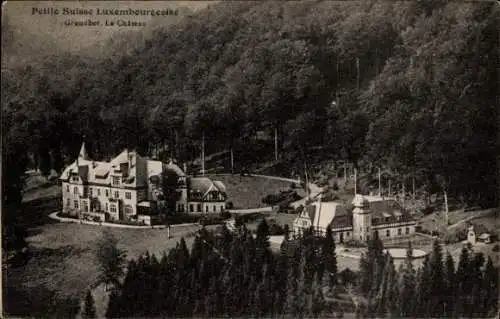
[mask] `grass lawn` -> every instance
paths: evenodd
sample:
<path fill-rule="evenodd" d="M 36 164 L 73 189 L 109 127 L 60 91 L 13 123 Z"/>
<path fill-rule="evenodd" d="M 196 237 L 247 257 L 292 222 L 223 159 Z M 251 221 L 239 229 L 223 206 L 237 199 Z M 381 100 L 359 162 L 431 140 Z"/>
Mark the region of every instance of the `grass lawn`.
<path fill-rule="evenodd" d="M 96 243 L 105 229 L 111 232 L 118 240 L 120 247 L 126 250 L 128 258 L 136 258 L 147 251 L 161 257 L 162 252 L 175 246 L 179 239 L 184 236 L 189 249 L 194 239 L 193 234 L 198 228 L 197 226 L 176 227 L 171 229 L 172 238 L 168 239 L 166 230 L 107 228 L 97 226 L 68 223 L 56 223 L 40 226 L 34 230 L 34 235 L 28 238 L 33 255 L 25 266 L 6 269 L 6 280 L 4 284 L 4 298 L 5 312 L 14 315 L 30 315 L 35 316 L 48 313 L 46 302 L 54 296 L 60 301 L 69 298 L 82 298 L 86 290 L 96 281 L 98 273 L 98 266 L 95 259 Z M 20 302 L 28 298 L 29 302 Z M 33 294 L 33 290 L 40 293 Z"/>
<path fill-rule="evenodd" d="M 279 193 L 279 191 L 290 189 L 291 183 L 283 181 L 254 176 L 248 176 L 242 177 L 237 174 L 233 175 L 229 175 L 207 176 L 214 180 L 220 180 L 225 184 L 227 191 L 228 201 L 232 202 L 236 209 L 264 207 L 268 205 L 262 203 L 261 201 L 266 195 Z"/>

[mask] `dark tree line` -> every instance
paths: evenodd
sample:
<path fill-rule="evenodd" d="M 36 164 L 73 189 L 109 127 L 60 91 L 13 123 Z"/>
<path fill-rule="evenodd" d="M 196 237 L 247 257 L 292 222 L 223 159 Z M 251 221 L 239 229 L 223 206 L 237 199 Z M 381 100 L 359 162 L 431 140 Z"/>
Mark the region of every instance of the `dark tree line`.
<path fill-rule="evenodd" d="M 24 170 L 28 167 L 38 168 L 47 176 L 52 168 L 58 171 L 75 157 L 84 138 L 93 159 L 107 159 L 128 146 L 145 155 L 175 156 L 181 162 L 192 160 L 200 155 L 201 137 L 205 137 L 206 153 L 232 149 L 237 165 L 247 166 L 251 160 L 274 161 L 274 136 L 276 132 L 280 158 L 302 171 L 311 146 L 322 146 L 321 159 L 344 159 L 359 167 L 379 166 L 395 172 L 400 182 L 404 176 L 413 175 L 421 186 L 433 191 L 445 189 L 449 195 L 483 195 L 483 202 L 496 202 L 495 148 L 497 71 L 498 9 L 493 2 L 454 2 L 421 0 L 408 2 L 376 1 L 350 3 L 329 1 L 279 2 L 224 2 L 200 11 L 172 26 L 158 30 L 127 54 L 89 59 L 73 54 L 40 57 L 37 62 L 20 67 L 2 68 L 2 134 L 3 202 L 12 216 L 22 195 Z"/>
<path fill-rule="evenodd" d="M 411 242 L 407 250 L 407 256 L 405 262 L 401 264 L 400 268 L 396 271 L 392 257 L 388 254 L 383 252 L 382 242 L 376 237 L 370 243 L 367 254 L 361 258 L 358 290 L 364 298 L 362 305 L 358 310 L 361 315 L 368 317 L 393 317 L 434 318 L 445 317 L 449 318 L 468 317 L 482 318 L 495 316 L 498 311 L 498 268 L 494 267 L 491 257 L 485 258 L 482 253 L 473 253 L 469 247 L 463 247 L 457 267 L 449 253 L 444 257 L 440 241 L 435 241 L 432 252 L 426 256 L 422 268 L 416 268 L 412 263 L 412 251 Z"/>
<path fill-rule="evenodd" d="M 312 231 L 306 231 L 303 237 L 292 240 L 286 235 L 279 252 L 274 253 L 269 249 L 268 226 L 265 220 L 260 223 L 254 237 L 243 224 L 237 233 L 231 233 L 224 227 L 221 233 L 215 234 L 202 228 L 189 251 L 183 238 L 177 246 L 159 259 L 154 255 L 147 254 L 129 262 L 123 283 L 111 292 L 107 314 L 108 318 L 121 317 L 174 316 L 179 317 L 205 316 L 209 317 L 232 316 L 240 317 L 245 316 L 270 317 L 284 316 L 301 317 L 320 317 L 341 315 L 326 304 L 332 301 L 323 294 L 335 296 L 340 285 L 351 285 L 346 280 L 338 281 L 338 277 L 342 277 L 350 272 L 337 273 L 337 265 L 334 240 L 329 229 L 326 237 L 315 237 Z M 498 268 L 494 267 L 491 258 L 485 259 L 482 253 L 473 253 L 468 246 L 463 248 L 457 267 L 450 254 L 443 255 L 441 244 L 436 241 L 430 254 L 426 257 L 422 267 L 414 267 L 411 243 L 408 247 L 406 260 L 396 270 L 392 257 L 386 253 L 380 239 L 376 237 L 369 242 L 367 252 L 360 261 L 360 270 L 353 282 L 356 293 L 361 299 L 355 310 L 360 317 L 416 317 L 420 318 L 453 317 L 492 317 L 498 312 Z"/>
<path fill-rule="evenodd" d="M 273 142 L 254 139 L 258 131 L 271 136 L 277 133 L 280 156 L 298 162 L 310 146 L 323 145 L 325 158 L 345 159 L 358 166 L 376 164 L 406 175 L 414 174 L 421 186 L 442 177 L 449 192 L 470 193 L 472 189 L 489 194 L 487 184 L 493 182 L 495 114 L 497 80 L 494 62 L 499 57 L 496 48 L 498 11 L 492 2 L 460 3 L 436 1 L 346 3 L 326 1 L 307 2 L 236 2 L 216 4 L 164 30 L 159 29 L 128 54 L 92 60 L 69 54 L 46 57 L 44 62 L 20 68 L 2 70 L 2 124 L 7 130 L 3 144 L 21 143 L 23 153 L 30 154 L 31 162 L 47 174 L 51 168 L 60 170 L 66 157 L 73 159 L 84 136 L 94 157 L 98 159 L 114 155 L 125 147 L 135 148 L 144 154 L 163 152 L 186 162 L 199 155 L 201 137 L 205 135 L 207 152 L 233 149 L 237 163 L 259 151 L 264 160 L 273 159 Z"/>
<path fill-rule="evenodd" d="M 336 281 L 336 263 L 334 251 L 329 249 L 334 246 L 332 237 L 320 239 L 309 233 L 301 241 L 284 240 L 279 253 L 275 254 L 269 248 L 269 231 L 266 221 L 259 223 L 255 238 L 243 225 L 238 233 L 232 234 L 225 228 L 219 236 L 202 229 L 195 239 L 191 249 L 187 248 L 184 239 L 173 249 L 159 259 L 148 254 L 130 262 L 121 288 L 111 293 L 107 317 L 186 316 L 200 316 L 217 317 L 225 315 L 234 316 L 279 316 L 287 314 L 297 317 L 317 317 L 324 313 L 324 300 L 323 291 L 324 283 L 332 288 Z"/>

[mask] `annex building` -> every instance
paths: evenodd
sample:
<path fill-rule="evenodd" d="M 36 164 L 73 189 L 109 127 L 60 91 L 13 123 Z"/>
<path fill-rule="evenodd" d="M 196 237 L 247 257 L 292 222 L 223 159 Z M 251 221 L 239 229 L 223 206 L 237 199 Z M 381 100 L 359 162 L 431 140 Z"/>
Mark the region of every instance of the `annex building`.
<path fill-rule="evenodd" d="M 323 202 L 320 195 L 318 200 L 306 206 L 300 214 L 294 221 L 293 228 L 294 234 L 299 236 L 307 229 L 313 227 L 315 233 L 319 235 L 325 235 L 327 228 L 331 227 L 335 241 L 340 243 L 352 240 L 361 241 L 369 240 L 376 232 L 380 239 L 384 239 L 408 236 L 415 233 L 416 222 L 412 216 L 406 211 L 401 206 L 395 199 L 372 196 L 364 196 L 357 193 L 352 202 L 352 209 L 348 209 L 346 205 L 336 202 Z"/>
<path fill-rule="evenodd" d="M 141 156 L 137 152 L 125 150 L 108 162 L 94 161 L 88 157 L 83 143 L 80 152 L 76 160 L 64 169 L 60 177 L 62 184 L 62 197 L 63 213 L 84 219 L 89 219 L 101 221 L 126 220 L 137 221 L 149 224 L 162 217 L 157 208 L 164 204 L 168 200 L 167 196 L 175 196 L 175 212 L 210 213 L 218 213 L 226 210 L 226 189 L 223 183 L 219 181 L 213 181 L 206 177 L 190 177 L 178 166 L 172 162 L 167 164 L 157 160 L 151 160 Z M 171 191 L 167 195 L 164 191 L 166 176 L 170 176 L 169 180 Z"/>

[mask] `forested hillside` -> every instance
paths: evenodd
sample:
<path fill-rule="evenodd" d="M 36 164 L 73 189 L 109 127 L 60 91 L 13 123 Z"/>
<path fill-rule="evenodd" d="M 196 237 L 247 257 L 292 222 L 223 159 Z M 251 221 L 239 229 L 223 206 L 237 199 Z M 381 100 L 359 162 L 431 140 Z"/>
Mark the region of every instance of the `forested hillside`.
<path fill-rule="evenodd" d="M 391 169 L 402 176 L 415 175 L 420 186 L 445 188 L 452 194 L 478 192 L 494 201 L 496 176 L 495 156 L 498 42 L 498 9 L 494 2 L 394 1 L 374 2 L 305 1 L 301 2 L 227 2 L 215 4 L 186 18 L 175 27 L 157 31 L 134 51 L 121 55 L 114 54 L 91 62 L 71 53 L 45 57 L 44 62 L 18 68 L 2 69 L 2 136 L 4 203 L 17 202 L 22 185 L 20 178 L 29 163 L 28 156 L 34 155 L 35 164 L 47 172 L 51 167 L 60 170 L 65 157 L 74 157 L 84 137 L 95 159 L 114 155 L 124 147 L 135 148 L 146 155 L 156 148 L 168 147 L 179 161 L 193 160 L 199 153 L 201 136 L 205 134 L 207 154 L 232 148 L 240 161 L 273 160 L 273 141 L 255 137 L 277 133 L 279 140 L 279 154 L 300 162 L 307 156 L 309 147 L 322 145 L 324 159 L 344 159 L 362 168 L 371 164 Z"/>

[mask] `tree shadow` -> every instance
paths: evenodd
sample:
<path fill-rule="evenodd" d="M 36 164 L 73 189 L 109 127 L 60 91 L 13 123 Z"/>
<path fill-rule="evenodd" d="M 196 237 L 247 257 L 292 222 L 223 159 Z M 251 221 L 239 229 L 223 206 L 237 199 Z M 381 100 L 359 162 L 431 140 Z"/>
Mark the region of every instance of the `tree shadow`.
<path fill-rule="evenodd" d="M 7 317 L 11 316 L 15 316 L 43 318 L 75 318 L 80 309 L 80 302 L 78 296 L 74 296 L 64 297 L 58 296 L 56 292 L 44 287 L 36 287 L 27 289 L 23 287 L 6 284 L 3 290 L 4 313 Z"/>

